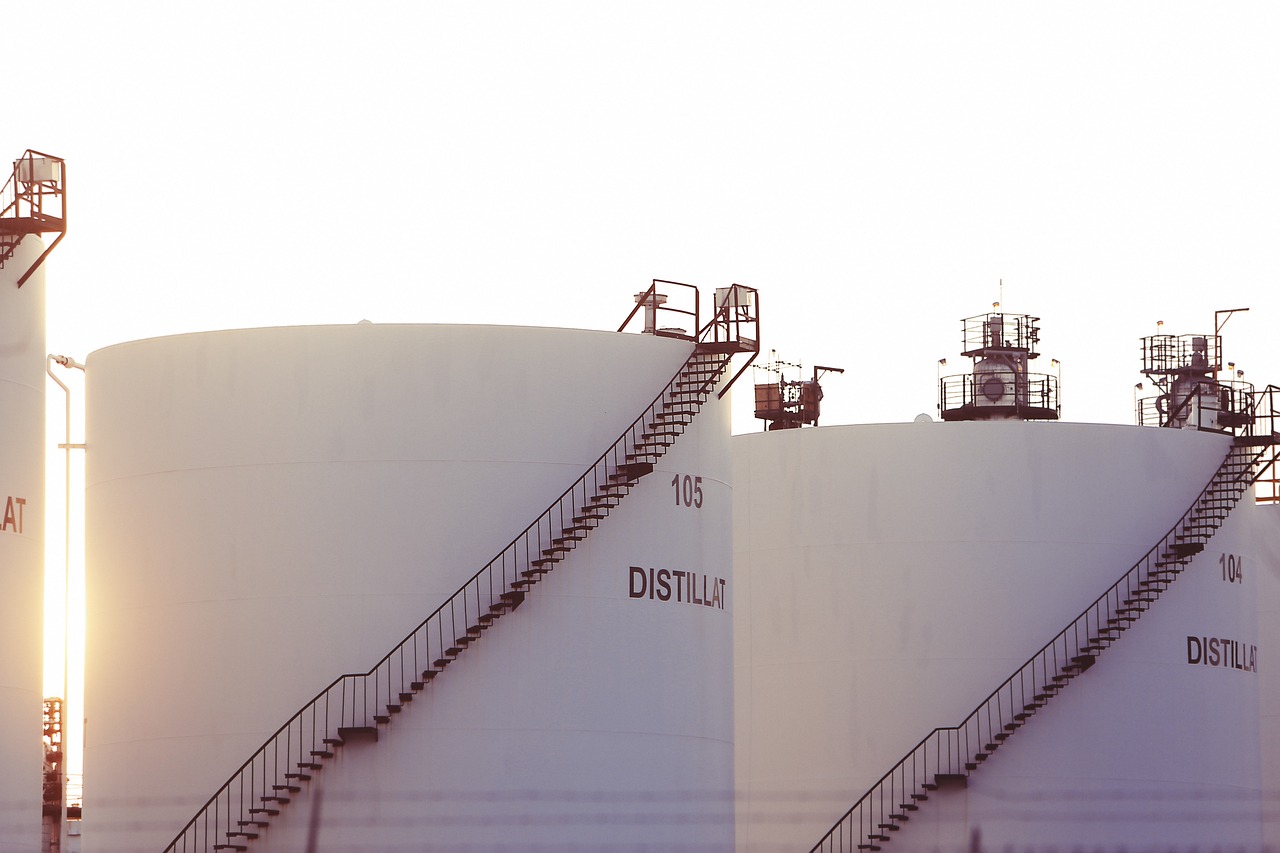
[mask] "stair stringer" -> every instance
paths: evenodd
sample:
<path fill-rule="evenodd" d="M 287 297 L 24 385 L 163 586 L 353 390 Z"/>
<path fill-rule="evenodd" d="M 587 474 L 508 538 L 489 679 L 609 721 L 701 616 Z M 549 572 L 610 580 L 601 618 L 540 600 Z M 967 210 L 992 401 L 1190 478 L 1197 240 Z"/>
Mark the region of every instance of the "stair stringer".
<path fill-rule="evenodd" d="M 352 741 L 376 742 L 391 721 L 504 615 L 517 609 L 536 586 L 621 503 L 623 498 L 681 436 L 711 394 L 715 394 L 736 350 L 725 346 L 694 344 L 692 353 L 673 378 L 623 434 L 551 506 L 402 641 L 367 672 L 341 675 L 289 719 L 226 781 L 164 849 L 172 851 L 247 850 L 291 801 L 303 795 L 317 774 Z"/>
<path fill-rule="evenodd" d="M 1180 575 L 1269 463 L 1275 434 L 1261 438 L 1237 437 L 1215 474 L 1177 523 L 1135 564 L 1064 629 L 996 689 L 958 726 L 935 728 L 874 784 L 810 851 L 880 850 L 937 792 L 953 785 L 959 786 L 1008 739 L 1077 676 L 1088 670 L 1101 652 L 1113 644 Z"/>

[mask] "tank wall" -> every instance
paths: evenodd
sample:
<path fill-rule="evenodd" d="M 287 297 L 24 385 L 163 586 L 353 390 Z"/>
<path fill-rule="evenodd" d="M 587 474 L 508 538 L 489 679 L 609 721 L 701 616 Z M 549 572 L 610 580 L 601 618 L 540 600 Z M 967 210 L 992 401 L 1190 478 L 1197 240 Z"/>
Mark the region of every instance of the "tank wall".
<path fill-rule="evenodd" d="M 1016 422 L 847 426 L 734 438 L 736 616 L 735 645 L 737 780 L 746 807 L 739 810 L 739 850 L 770 850 L 786 843 L 812 844 L 890 767 L 935 727 L 957 724 L 1009 675 L 1096 598 L 1168 530 L 1208 481 L 1228 449 L 1227 438 L 1197 433 L 1082 424 Z M 1065 807 L 1059 824 L 1022 823 L 1020 805 L 980 798 L 997 789 L 1087 796 L 1137 779 L 1207 798 L 1258 787 L 1257 673 L 1187 665 L 1187 636 L 1218 636 L 1258 646 L 1253 586 L 1215 581 L 1220 550 L 1252 560 L 1248 539 L 1224 528 L 1174 588 L 1116 645 L 974 774 L 961 813 L 966 821 L 943 846 L 964 846 L 970 825 L 981 823 L 984 844 L 1081 842 L 1074 825 L 1088 808 Z M 1186 839 L 1168 827 L 1142 820 L 1105 827 L 1110 844 Z M 1215 842 L 1257 843 L 1256 796 L 1254 820 L 1209 821 Z M 895 835 L 894 845 L 923 839 L 941 811 Z M 1207 727 L 1221 714 L 1231 714 L 1232 730 Z M 1020 829 L 1047 831 L 1029 840 Z"/>
<path fill-rule="evenodd" d="M 20 290 L 15 282 L 44 248 L 36 237 L 26 237 L 0 272 L 0 436 L 4 436 L 0 459 L 0 650 L 0 769 L 0 851 L 29 851 L 39 849 L 41 826 L 42 615 L 43 611 L 45 454 L 45 288 L 43 267 L 36 271 Z"/>
<path fill-rule="evenodd" d="M 165 843 L 269 733 L 340 673 L 366 670 L 535 518 L 609 446 L 669 381 L 691 350 L 686 342 L 567 329 L 362 326 L 245 330 L 134 342 L 94 353 L 88 359 L 89 734 L 86 755 L 86 850 L 122 850 Z M 377 804 L 403 802 L 407 790 L 438 798 L 469 790 L 538 790 L 545 780 L 613 782 L 624 789 L 732 787 L 729 612 L 647 608 L 628 596 L 629 566 L 716 561 L 729 572 L 727 414 L 719 437 L 683 437 L 663 463 L 687 453 L 720 509 L 674 521 L 656 471 L 533 596 L 464 655 L 393 727 L 394 749 L 372 748 L 364 764 L 353 749 L 350 779 L 325 771 L 338 827 L 342 785 Z M 666 763 L 631 763 L 683 750 L 684 759 Z M 391 798 L 376 796 L 390 779 L 401 780 Z M 562 755 L 563 778 L 542 757 Z M 595 764 L 586 759 L 610 750 L 617 760 Z M 732 826 L 723 820 L 713 834 L 731 838 Z M 353 812 L 347 816 L 360 826 L 373 818 Z"/>
<path fill-rule="evenodd" d="M 1256 506 L 1253 529 L 1258 558 L 1253 567 L 1258 581 L 1258 614 L 1260 645 L 1269 650 L 1280 648 L 1280 503 Z M 1269 818 L 1265 825 L 1266 835 L 1264 841 L 1268 847 L 1280 846 L 1280 817 L 1276 804 L 1280 802 L 1280 668 L 1272 664 L 1269 655 L 1259 667 L 1261 696 L 1260 723 L 1264 802 L 1268 804 Z"/>
<path fill-rule="evenodd" d="M 326 768 L 319 838 L 338 849 L 419 849 L 429 837 L 433 849 L 595 850 L 599 849 L 730 850 L 733 834 L 731 667 L 733 581 L 729 558 L 728 406 L 710 402 L 657 467 L 526 601 L 400 714 L 379 744 L 344 747 L 334 767 Z M 647 597 L 632 577 L 631 566 L 691 571 L 725 581 L 730 600 L 710 606 Z M 308 796 L 274 821 L 263 851 L 300 850 L 310 826 L 315 800 Z M 676 504 L 671 482 L 700 476 L 701 508 Z"/>

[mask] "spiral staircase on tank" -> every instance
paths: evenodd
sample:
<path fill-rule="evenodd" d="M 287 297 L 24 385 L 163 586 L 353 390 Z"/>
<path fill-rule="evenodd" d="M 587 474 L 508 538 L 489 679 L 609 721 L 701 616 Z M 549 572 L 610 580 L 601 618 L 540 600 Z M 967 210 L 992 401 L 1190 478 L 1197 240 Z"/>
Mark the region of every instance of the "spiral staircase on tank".
<path fill-rule="evenodd" d="M 377 741 L 394 719 L 505 616 L 520 607 L 538 584 L 599 526 L 685 431 L 712 393 L 723 396 L 758 353 L 758 296 L 756 290 L 740 285 L 717 289 L 715 310 L 706 325 L 700 325 L 700 296 L 692 285 L 655 280 L 619 329 L 623 332 L 642 308 L 646 309 L 646 333 L 689 340 L 693 350 L 677 373 L 625 432 L 543 513 L 367 672 L 341 675 L 274 732 L 259 749 L 238 768 L 165 848 L 166 853 L 203 853 L 207 851 L 247 851 L 291 801 L 306 794 L 306 786 L 343 745 L 355 741 Z M 685 288 L 692 310 L 667 306 L 659 289 Z M 656 318 L 674 313 L 692 321 L 695 332 L 657 326 Z M 721 382 L 735 355 L 750 354 L 744 365 L 726 382 Z"/>
<path fill-rule="evenodd" d="M 1259 477 L 1276 463 L 1280 440 L 1276 430 L 1280 409 L 1280 388 L 1270 386 L 1253 394 L 1249 417 L 1215 474 L 1183 516 L 1132 568 L 997 688 L 959 725 L 934 729 L 872 786 L 812 849 L 811 853 L 845 853 L 849 851 L 880 851 L 937 790 L 964 786 L 969 775 L 1072 681 L 1082 674 L 1146 612 L 1187 568 Z"/>

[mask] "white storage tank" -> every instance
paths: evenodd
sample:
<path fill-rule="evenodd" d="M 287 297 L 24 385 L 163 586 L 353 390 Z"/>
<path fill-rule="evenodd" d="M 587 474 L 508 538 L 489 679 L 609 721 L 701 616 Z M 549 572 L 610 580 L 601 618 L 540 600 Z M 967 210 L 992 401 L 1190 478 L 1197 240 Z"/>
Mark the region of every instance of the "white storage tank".
<path fill-rule="evenodd" d="M 42 622 L 44 561 L 45 393 L 45 289 L 43 268 L 37 269 L 20 289 L 15 282 L 44 250 L 38 237 L 26 236 L 0 270 L 0 432 L 4 445 L 0 455 L 0 650 L 0 800 L 0 851 L 30 852 L 39 848 L 41 833 Z"/>
<path fill-rule="evenodd" d="M 1184 430 L 1036 422 L 922 423 L 821 428 L 739 436 L 734 439 L 735 643 L 739 851 L 809 850 L 857 800 L 936 727 L 956 726 L 1156 544 L 1194 502 L 1228 453 L 1231 437 Z M 937 789 L 909 812 L 894 800 L 873 827 L 887 850 L 963 850 L 978 832 L 983 849 L 1258 849 L 1263 841 L 1259 720 L 1260 675 L 1268 659 L 1254 603 L 1259 591 L 1258 506 L 1243 501 L 1179 577 L 1117 640 L 1018 728 L 989 727 L 1001 742 L 954 790 Z M 854 849 L 865 839 L 846 837 L 826 850 Z"/>
<path fill-rule="evenodd" d="M 1252 567 L 1257 578 L 1260 645 L 1269 650 L 1280 648 L 1280 503 L 1258 504 L 1252 513 L 1255 550 L 1259 558 Z M 1280 846 L 1280 821 L 1274 813 L 1275 804 L 1280 802 L 1280 668 L 1272 664 L 1269 653 L 1260 666 L 1261 711 L 1260 721 L 1264 800 L 1270 807 L 1265 824 L 1264 843 L 1269 848 Z"/>
<path fill-rule="evenodd" d="M 238 330 L 138 341 L 96 351 L 87 360 L 88 641 L 85 852 L 161 850 L 256 749 L 338 675 L 365 672 L 536 519 L 641 416 L 692 355 L 691 341 L 543 327 L 361 325 Z M 364 731 L 291 780 L 251 832 L 254 850 L 299 850 L 316 817 L 321 849 L 588 849 L 641 842 L 665 849 L 729 850 L 733 846 L 730 513 L 727 401 L 714 395 L 621 502 L 529 594 L 401 707 L 371 740 Z M 186 851 L 226 842 L 216 827 L 204 840 L 184 840 Z"/>

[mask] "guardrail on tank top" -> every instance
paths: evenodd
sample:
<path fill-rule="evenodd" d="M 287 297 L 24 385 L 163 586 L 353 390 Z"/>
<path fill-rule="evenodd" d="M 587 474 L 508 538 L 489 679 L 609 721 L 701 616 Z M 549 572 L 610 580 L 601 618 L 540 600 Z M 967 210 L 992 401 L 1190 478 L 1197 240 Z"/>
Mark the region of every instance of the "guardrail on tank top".
<path fill-rule="evenodd" d="M 1176 555 L 1188 544 L 1203 544 L 1274 457 L 1274 446 L 1235 442 L 1217 472 L 1174 526 L 1114 584 L 989 695 L 963 722 L 956 726 L 937 728 L 925 737 L 873 785 L 810 851 L 853 851 L 888 838 L 885 832 L 896 828 L 938 782 L 937 776 L 966 776 L 1072 678 L 1089 667 L 1098 653 L 1118 637 L 1174 579 L 1192 557 Z M 1274 385 L 1252 395 L 1252 418 L 1243 435 L 1274 441 L 1277 391 Z"/>
<path fill-rule="evenodd" d="M 544 560 L 547 551 L 563 545 L 567 530 L 595 526 L 604 511 L 618 505 L 629 477 L 624 466 L 662 456 L 665 449 L 645 437 L 659 413 L 671 407 L 691 407 L 695 412 L 716 388 L 733 354 L 695 348 L 688 360 L 624 433 L 546 510 L 367 672 L 340 675 L 270 736 L 229 778 L 167 846 L 166 851 L 206 851 L 225 842 L 227 833 L 243 833 L 242 823 L 273 811 L 272 803 L 287 802 L 287 792 L 332 753 L 344 730 L 355 737 L 383 722 L 482 632 L 482 627 L 517 605 L 532 574 L 543 573 L 535 561 Z M 716 317 L 698 332 L 712 344 L 723 343 L 724 317 Z M 695 367 L 702 382 L 685 379 Z"/>

